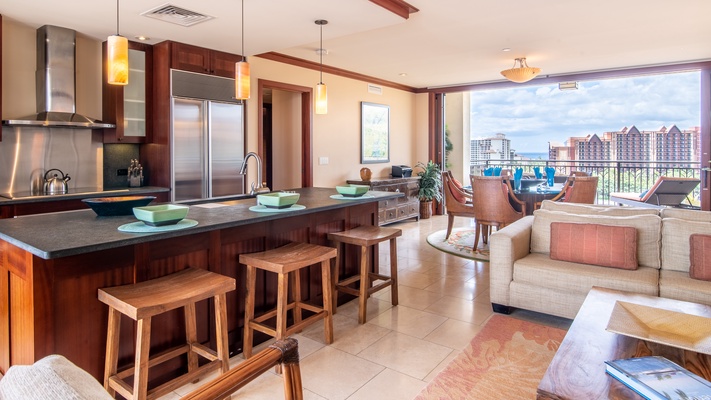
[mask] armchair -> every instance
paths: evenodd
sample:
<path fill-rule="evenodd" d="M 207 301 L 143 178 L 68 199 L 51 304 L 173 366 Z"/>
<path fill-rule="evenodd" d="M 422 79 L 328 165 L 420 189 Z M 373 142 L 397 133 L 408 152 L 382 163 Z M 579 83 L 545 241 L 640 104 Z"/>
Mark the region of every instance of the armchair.
<path fill-rule="evenodd" d="M 472 201 L 474 210 L 475 226 L 476 231 L 473 250 L 476 251 L 481 233 L 484 243 L 488 243 L 488 237 L 491 227 L 496 227 L 498 230 L 511 223 L 516 221 L 526 215 L 526 204 L 515 197 L 514 192 L 509 179 L 502 176 L 479 176 L 471 175 L 472 189 L 473 194 Z M 512 204 L 516 204 L 520 207 L 520 211 L 517 211 Z"/>
<path fill-rule="evenodd" d="M 463 217 L 474 218 L 474 213 L 472 203 L 472 194 L 461 187 L 452 175 L 450 171 L 442 171 L 443 190 L 445 199 L 445 205 L 448 217 L 447 234 L 446 232 L 445 240 L 449 238 L 452 230 L 454 219 L 456 216 Z"/>
<path fill-rule="evenodd" d="M 562 201 L 572 203 L 594 204 L 597 194 L 598 176 L 583 176 L 571 175 L 566 182 L 561 192 L 551 200 L 554 201 Z"/>

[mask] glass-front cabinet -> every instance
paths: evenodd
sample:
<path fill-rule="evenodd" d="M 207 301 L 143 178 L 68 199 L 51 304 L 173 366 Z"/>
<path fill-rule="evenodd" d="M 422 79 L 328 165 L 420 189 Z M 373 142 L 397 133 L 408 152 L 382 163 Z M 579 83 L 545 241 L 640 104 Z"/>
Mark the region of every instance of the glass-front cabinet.
<path fill-rule="evenodd" d="M 150 142 L 152 128 L 151 124 L 152 84 L 152 46 L 140 43 L 129 42 L 129 83 L 125 86 L 108 85 L 106 78 L 103 82 L 103 121 L 115 124 L 117 128 L 104 130 L 104 143 L 145 143 Z M 104 65 L 106 65 L 106 46 L 104 46 Z"/>

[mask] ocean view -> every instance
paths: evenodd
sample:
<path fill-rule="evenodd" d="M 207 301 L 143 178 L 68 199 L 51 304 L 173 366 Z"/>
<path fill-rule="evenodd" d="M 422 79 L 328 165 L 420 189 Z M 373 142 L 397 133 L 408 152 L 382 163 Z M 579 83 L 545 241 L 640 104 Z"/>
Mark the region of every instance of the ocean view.
<path fill-rule="evenodd" d="M 519 155 L 528 159 L 533 159 L 533 160 L 537 159 L 541 159 L 545 160 L 548 159 L 548 153 L 546 152 L 537 152 L 533 153 L 516 153 Z"/>

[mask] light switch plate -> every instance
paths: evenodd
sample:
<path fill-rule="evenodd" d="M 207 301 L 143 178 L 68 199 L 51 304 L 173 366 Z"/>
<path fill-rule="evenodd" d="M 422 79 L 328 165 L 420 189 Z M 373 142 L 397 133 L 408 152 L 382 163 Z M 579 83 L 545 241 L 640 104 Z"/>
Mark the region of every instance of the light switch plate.
<path fill-rule="evenodd" d="M 325 165 L 329 164 L 329 158 L 327 157 L 319 157 L 319 165 Z"/>

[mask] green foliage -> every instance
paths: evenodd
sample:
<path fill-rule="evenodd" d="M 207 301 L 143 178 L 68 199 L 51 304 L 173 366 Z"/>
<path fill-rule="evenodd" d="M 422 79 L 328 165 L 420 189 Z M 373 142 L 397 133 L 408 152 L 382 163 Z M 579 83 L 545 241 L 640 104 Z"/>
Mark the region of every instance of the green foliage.
<path fill-rule="evenodd" d="M 426 165 L 421 162 L 416 163 L 416 168 L 420 168 L 423 170 L 417 173 L 420 178 L 420 188 L 418 194 L 420 201 L 429 201 L 436 200 L 440 202 L 442 201 L 442 182 L 441 171 L 439 165 L 430 160 Z"/>
<path fill-rule="evenodd" d="M 450 131 L 448 127 L 448 126 L 445 125 L 445 139 L 444 137 L 445 143 L 445 165 L 446 169 L 450 170 L 452 165 L 450 159 L 450 154 L 454 147 L 453 144 L 449 138 Z"/>

